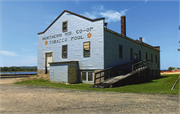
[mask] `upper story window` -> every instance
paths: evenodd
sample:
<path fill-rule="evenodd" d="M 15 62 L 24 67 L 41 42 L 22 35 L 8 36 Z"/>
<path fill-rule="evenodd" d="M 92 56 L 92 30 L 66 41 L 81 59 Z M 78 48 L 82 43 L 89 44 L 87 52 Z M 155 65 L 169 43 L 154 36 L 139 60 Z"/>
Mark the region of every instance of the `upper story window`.
<path fill-rule="evenodd" d="M 151 53 L 151 62 L 153 62 L 153 55 Z"/>
<path fill-rule="evenodd" d="M 63 22 L 62 27 L 62 31 L 65 32 L 67 31 L 67 27 L 68 21 L 64 21 L 66 22 Z"/>
<path fill-rule="evenodd" d="M 62 57 L 63 59 L 67 58 L 67 45 L 63 45 L 62 48 Z"/>
<path fill-rule="evenodd" d="M 157 62 L 157 56 L 156 54 L 155 58 L 156 64 Z"/>
<path fill-rule="evenodd" d="M 141 51 L 139 49 L 139 60 L 141 60 Z"/>
<path fill-rule="evenodd" d="M 90 42 L 85 42 L 83 43 L 84 53 L 84 57 L 90 57 Z"/>
<path fill-rule="evenodd" d="M 130 59 L 133 60 L 133 50 L 134 49 L 130 48 Z"/>
<path fill-rule="evenodd" d="M 123 58 L 123 49 L 122 45 L 119 45 L 119 58 Z"/>
<path fill-rule="evenodd" d="M 148 58 L 148 54 L 146 52 L 146 61 Z"/>

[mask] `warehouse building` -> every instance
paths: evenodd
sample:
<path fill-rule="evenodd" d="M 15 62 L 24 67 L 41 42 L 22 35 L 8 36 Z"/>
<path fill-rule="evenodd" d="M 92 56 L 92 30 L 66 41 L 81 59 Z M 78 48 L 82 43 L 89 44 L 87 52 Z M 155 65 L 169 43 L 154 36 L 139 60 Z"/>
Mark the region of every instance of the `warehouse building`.
<path fill-rule="evenodd" d="M 38 33 L 38 74 L 50 74 L 50 80 L 56 82 L 73 83 L 77 83 L 81 82 L 86 83 L 94 83 L 94 76 L 95 72 L 101 71 L 105 69 L 127 63 L 136 60 L 140 60 L 138 61 L 149 59 L 151 60 L 151 66 L 150 68 L 152 77 L 156 77 L 160 75 L 160 47 L 158 46 L 154 47 L 143 42 L 142 41 L 142 37 L 139 38 L 139 40 L 134 40 L 126 36 L 126 17 L 121 15 L 121 33 L 115 32 L 107 28 L 107 23 L 104 22 L 105 18 L 91 19 L 69 11 L 65 10 L 42 32 Z"/>

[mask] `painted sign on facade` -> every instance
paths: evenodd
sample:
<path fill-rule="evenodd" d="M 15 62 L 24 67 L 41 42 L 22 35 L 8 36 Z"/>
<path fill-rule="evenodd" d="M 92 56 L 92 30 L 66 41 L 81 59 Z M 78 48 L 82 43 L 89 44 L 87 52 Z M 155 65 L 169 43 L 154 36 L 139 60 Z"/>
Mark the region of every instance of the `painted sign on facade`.
<path fill-rule="evenodd" d="M 51 36 L 47 36 L 42 38 L 42 40 L 46 40 L 45 43 L 45 45 L 51 44 L 55 44 L 63 42 L 71 41 L 76 40 L 80 40 L 85 38 L 81 35 L 80 36 L 79 34 L 86 32 L 90 32 L 88 33 L 87 34 L 87 38 L 91 38 L 92 34 L 90 33 L 93 29 L 93 27 L 89 27 L 89 28 L 77 30 L 74 32 L 79 35 L 77 35 L 77 36 L 71 36 L 73 34 L 72 33 L 71 31 L 69 32 L 67 32 L 63 34 L 62 33 L 53 35 Z M 64 37 L 70 36 L 71 37 L 69 38 L 59 38 L 63 36 Z"/>

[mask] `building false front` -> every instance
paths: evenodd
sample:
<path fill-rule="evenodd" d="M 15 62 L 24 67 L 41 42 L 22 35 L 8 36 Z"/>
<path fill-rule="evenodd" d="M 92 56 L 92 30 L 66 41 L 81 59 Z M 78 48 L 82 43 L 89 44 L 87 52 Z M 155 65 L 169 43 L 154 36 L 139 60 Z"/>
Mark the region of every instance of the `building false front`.
<path fill-rule="evenodd" d="M 153 47 L 149 45 L 142 42 L 142 39 L 138 40 L 134 40 L 130 38 L 126 37 L 125 22 L 121 24 L 121 29 L 122 33 L 120 34 L 108 29 L 104 25 L 104 18 L 95 19 L 93 20 L 66 10 L 60 14 L 44 32 L 38 33 L 38 74 L 43 74 L 50 73 L 50 80 L 56 82 L 76 83 L 81 82 L 85 82 L 93 83 L 94 79 L 94 73 L 101 70 L 111 67 L 126 63 L 134 60 L 135 59 L 143 60 L 147 59 L 151 59 L 151 69 L 154 75 L 159 75 L 160 63 L 160 52 L 159 47 Z M 124 16 L 121 20 L 126 18 Z"/>

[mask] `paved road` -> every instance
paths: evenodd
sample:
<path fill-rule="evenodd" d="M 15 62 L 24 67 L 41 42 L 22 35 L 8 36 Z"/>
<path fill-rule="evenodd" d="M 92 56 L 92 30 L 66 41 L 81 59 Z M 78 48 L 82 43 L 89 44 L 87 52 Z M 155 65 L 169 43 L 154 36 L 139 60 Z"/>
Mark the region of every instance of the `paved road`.
<path fill-rule="evenodd" d="M 1 89 L 0 94 L 1 98 L 0 113 L 13 114 L 32 114 L 43 113 L 47 114 L 66 113 L 179 113 L 179 96 L 173 95 L 158 95 L 146 94 L 124 93 L 102 92 L 79 91 L 75 90 L 54 89 L 50 88 L 30 87 L 13 85 L 10 83 L 17 81 L 12 79 L 1 79 L 0 83 Z"/>

